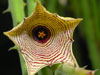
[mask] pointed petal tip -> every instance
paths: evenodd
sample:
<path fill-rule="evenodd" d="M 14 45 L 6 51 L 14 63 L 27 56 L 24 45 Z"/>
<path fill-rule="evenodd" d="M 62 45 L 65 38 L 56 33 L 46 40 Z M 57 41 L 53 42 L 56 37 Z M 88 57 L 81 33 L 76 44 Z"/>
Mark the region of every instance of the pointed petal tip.
<path fill-rule="evenodd" d="M 36 8 L 34 9 L 40 10 L 44 10 L 45 9 L 39 0 L 37 0 L 36 3 Z"/>
<path fill-rule="evenodd" d="M 3 32 L 4 35 L 8 36 L 8 32 Z"/>
<path fill-rule="evenodd" d="M 3 32 L 4 35 L 10 38 L 11 32 L 9 31 L 5 32 Z"/>
<path fill-rule="evenodd" d="M 39 0 L 36 1 L 36 6 L 42 6 Z"/>
<path fill-rule="evenodd" d="M 84 19 L 80 18 L 76 18 L 78 19 L 74 19 L 76 20 L 74 21 L 76 26 Z"/>
<path fill-rule="evenodd" d="M 4 32 L 3 33 L 3 34 L 9 37 L 9 36 L 13 36 L 14 34 L 12 31 L 12 30 Z"/>
<path fill-rule="evenodd" d="M 75 19 L 78 21 L 76 22 L 80 22 L 84 19 L 80 18 Z"/>
<path fill-rule="evenodd" d="M 40 1 L 38 0 L 36 0 L 37 4 L 40 4 Z"/>

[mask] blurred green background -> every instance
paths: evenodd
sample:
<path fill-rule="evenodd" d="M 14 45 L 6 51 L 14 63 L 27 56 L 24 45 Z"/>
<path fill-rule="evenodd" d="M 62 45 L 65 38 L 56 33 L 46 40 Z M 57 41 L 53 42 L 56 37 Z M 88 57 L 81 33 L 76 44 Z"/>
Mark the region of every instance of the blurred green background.
<path fill-rule="evenodd" d="M 57 13 L 61 16 L 68 17 L 79 18 L 83 18 L 83 21 L 79 24 L 74 33 L 74 37 L 73 37 L 75 41 L 74 40 L 73 47 L 73 51 L 76 58 L 80 67 L 82 67 L 88 65 L 87 69 L 91 69 L 93 70 L 98 69 L 98 71 L 96 75 L 100 75 L 100 14 L 100 0 L 40 0 L 42 4 L 46 7 L 47 10 L 53 13 Z M 21 72 L 19 59 L 17 51 L 15 50 L 9 52 L 8 50 L 13 44 L 8 38 L 3 35 L 3 32 L 11 29 L 13 26 L 11 15 L 10 13 L 2 14 L 2 13 L 6 8 L 7 10 L 8 4 L 8 0 L 0 0 L 0 51 L 1 49 L 0 56 L 1 60 L 0 64 L 2 64 L 0 70 L 1 68 L 0 73 L 4 73 L 1 75 L 21 75 Z M 27 17 L 31 12 L 27 12 L 25 16 Z M 44 69 L 44 71 L 47 71 L 47 69 Z M 23 0 L 26 2 L 27 2 L 27 0 Z M 27 7 L 26 8 L 27 10 Z"/>

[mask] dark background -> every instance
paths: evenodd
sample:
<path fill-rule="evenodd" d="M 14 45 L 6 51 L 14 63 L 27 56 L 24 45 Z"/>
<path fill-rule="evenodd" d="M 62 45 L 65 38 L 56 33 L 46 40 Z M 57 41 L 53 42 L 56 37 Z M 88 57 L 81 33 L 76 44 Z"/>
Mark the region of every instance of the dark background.
<path fill-rule="evenodd" d="M 11 29 L 12 27 L 12 21 L 11 14 L 10 13 L 2 14 L 2 13 L 6 8 L 7 10 L 8 4 L 7 0 L 0 0 L 0 75 L 21 75 L 20 63 L 17 51 L 16 50 L 8 51 L 8 49 L 14 45 L 3 33 L 5 31 L 7 31 Z"/>
<path fill-rule="evenodd" d="M 17 51 L 17 50 L 8 51 L 8 49 L 14 45 L 12 42 L 12 41 L 9 40 L 8 37 L 7 37 L 2 33 L 9 30 L 12 29 L 13 26 L 12 21 L 11 14 L 9 13 L 2 14 L 2 13 L 6 8 L 7 10 L 8 4 L 7 0 L 0 0 L 0 75 L 21 75 L 20 63 L 19 58 Z M 88 69 L 92 69 L 90 61 L 88 57 L 88 53 L 86 43 L 84 38 L 80 36 L 79 29 L 78 27 L 77 27 L 74 34 L 74 38 L 75 42 L 73 43 L 73 51 L 75 46 L 76 48 L 77 46 L 77 53 L 78 51 L 77 56 L 75 53 L 76 59 L 78 58 L 81 60 L 78 60 L 79 65 L 82 67 L 86 65 L 88 65 L 87 69 L 88 67 Z M 75 43 L 79 43 L 78 47 Z M 79 53 L 79 57 L 78 55 Z M 69 15 L 70 17 L 70 14 Z"/>

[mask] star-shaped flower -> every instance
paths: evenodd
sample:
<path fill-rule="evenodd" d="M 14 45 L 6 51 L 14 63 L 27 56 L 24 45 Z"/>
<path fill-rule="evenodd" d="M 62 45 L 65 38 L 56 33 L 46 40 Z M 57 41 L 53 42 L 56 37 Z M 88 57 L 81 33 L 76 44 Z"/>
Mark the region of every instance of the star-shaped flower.
<path fill-rule="evenodd" d="M 56 14 L 49 13 L 40 3 L 40 2 L 37 1 L 37 4 L 35 9 L 32 15 L 27 18 L 25 18 L 23 22 L 21 24 L 9 31 L 4 33 L 6 35 L 17 45 L 20 50 L 20 51 L 24 57 L 28 68 L 28 74 L 31 75 L 35 74 L 37 71 L 46 66 L 52 66 L 52 64 L 61 63 L 63 62 L 68 64 L 69 65 L 74 66 L 78 66 L 76 61 L 74 57 L 72 52 L 73 34 L 75 28 L 82 19 L 79 18 L 77 19 L 66 17 L 61 17 Z"/>

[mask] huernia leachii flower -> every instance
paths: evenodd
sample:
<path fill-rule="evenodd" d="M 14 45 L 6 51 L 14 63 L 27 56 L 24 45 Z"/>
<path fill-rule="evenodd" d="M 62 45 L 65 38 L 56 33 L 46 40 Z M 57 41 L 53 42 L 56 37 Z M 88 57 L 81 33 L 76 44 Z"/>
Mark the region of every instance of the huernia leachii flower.
<path fill-rule="evenodd" d="M 28 70 L 28 74 L 30 75 L 34 75 L 37 72 L 42 68 L 49 65 L 50 66 L 57 63 L 61 63 L 63 62 L 68 64 L 69 65 L 78 67 L 78 65 L 74 56 L 72 52 L 73 34 L 74 30 L 79 23 L 82 19 L 79 18 L 77 19 L 72 18 L 68 17 L 61 17 L 56 14 L 49 13 L 41 4 L 38 0 L 37 3 L 37 4 L 35 9 L 31 16 L 28 17 L 24 19 L 24 20 L 21 24 L 16 27 L 15 27 L 11 30 L 7 32 L 4 32 L 4 34 L 10 38 L 17 46 L 22 54 L 26 62 Z"/>

